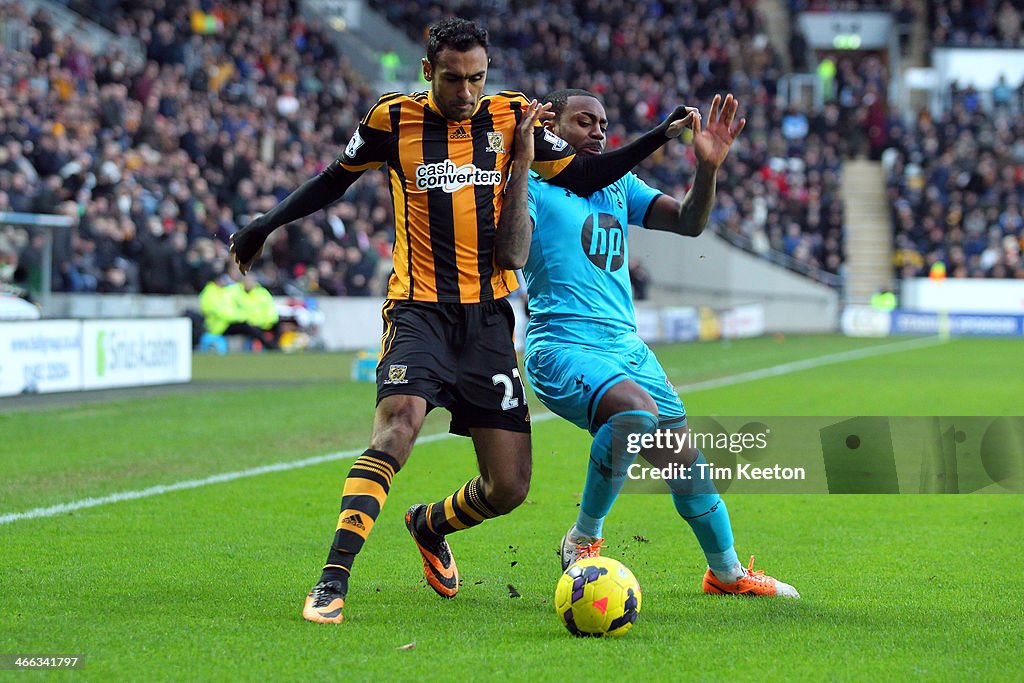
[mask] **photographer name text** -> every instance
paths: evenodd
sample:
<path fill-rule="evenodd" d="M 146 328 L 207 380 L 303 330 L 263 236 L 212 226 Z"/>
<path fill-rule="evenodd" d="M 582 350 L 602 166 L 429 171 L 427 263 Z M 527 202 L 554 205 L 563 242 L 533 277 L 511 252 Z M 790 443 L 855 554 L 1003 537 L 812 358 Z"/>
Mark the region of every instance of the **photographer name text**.
<path fill-rule="evenodd" d="M 801 481 L 806 480 L 806 470 L 802 467 L 784 467 L 779 465 L 759 467 L 746 463 L 739 463 L 733 466 L 718 466 L 713 463 L 698 463 L 692 466 L 673 464 L 663 467 L 647 467 L 639 463 L 633 463 L 628 467 L 627 476 L 632 480 L 690 480 L 697 481 L 768 480 Z"/>

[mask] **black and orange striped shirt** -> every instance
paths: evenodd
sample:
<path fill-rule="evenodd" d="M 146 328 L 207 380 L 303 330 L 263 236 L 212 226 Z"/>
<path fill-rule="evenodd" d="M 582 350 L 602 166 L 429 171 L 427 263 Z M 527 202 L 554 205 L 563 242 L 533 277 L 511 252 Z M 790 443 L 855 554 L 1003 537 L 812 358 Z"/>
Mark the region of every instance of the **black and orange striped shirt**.
<path fill-rule="evenodd" d="M 511 164 L 517 124 L 529 102 L 522 93 L 508 91 L 483 97 L 469 120 L 451 121 L 441 114 L 428 91 L 409 95 L 393 93 L 382 96 L 363 119 L 338 162 L 344 170 L 355 174 L 387 164 L 395 221 L 394 270 L 390 278 L 387 299 L 469 303 L 502 298 L 518 287 L 514 273 L 496 267 L 493 256 L 493 242 Z M 535 160 L 531 168 L 546 179 L 556 176 L 574 160 L 576 150 L 538 124 L 535 141 Z"/>

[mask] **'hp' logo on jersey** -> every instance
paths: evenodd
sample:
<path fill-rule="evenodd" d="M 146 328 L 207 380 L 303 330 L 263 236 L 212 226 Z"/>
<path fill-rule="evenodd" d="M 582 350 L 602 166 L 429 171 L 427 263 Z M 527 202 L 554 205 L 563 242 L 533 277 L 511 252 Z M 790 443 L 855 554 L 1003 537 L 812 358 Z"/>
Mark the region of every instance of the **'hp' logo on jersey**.
<path fill-rule="evenodd" d="M 623 229 L 616 217 L 610 214 L 600 213 L 597 217 L 596 227 L 594 214 L 588 217 L 583 227 L 581 238 L 583 250 L 592 263 L 603 270 L 613 272 L 622 267 L 624 261 L 625 243 L 625 237 Z"/>

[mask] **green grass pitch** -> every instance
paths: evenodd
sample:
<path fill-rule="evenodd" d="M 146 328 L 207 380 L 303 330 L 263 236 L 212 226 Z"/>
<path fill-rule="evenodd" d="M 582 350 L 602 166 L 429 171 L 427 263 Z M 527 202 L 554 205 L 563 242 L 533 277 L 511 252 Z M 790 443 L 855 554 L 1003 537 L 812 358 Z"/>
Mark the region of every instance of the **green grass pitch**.
<path fill-rule="evenodd" d="M 318 575 L 333 529 L 348 458 L 0 524 L 0 654 L 84 654 L 85 668 L 73 674 L 86 680 L 540 680 L 1020 680 L 1024 675 L 1024 575 L 1018 555 L 1024 544 L 1024 497 L 1019 495 L 909 496 L 727 495 L 739 554 L 800 589 L 799 602 L 708 597 L 699 590 L 704 561 L 696 542 L 665 496 L 623 495 L 606 523 L 607 553 L 631 566 L 644 588 L 643 610 L 635 628 L 622 639 L 578 640 L 569 636 L 553 614 L 552 595 L 559 574 L 556 544 L 576 514 L 589 444 L 588 434 L 558 419 L 547 419 L 534 428 L 534 479 L 528 502 L 512 514 L 451 538 L 464 583 L 457 599 L 442 601 L 427 586 L 401 517 L 410 504 L 446 496 L 476 471 L 467 439 L 441 438 L 418 445 L 407 467 L 397 475 L 388 504 L 357 563 L 342 626 L 306 624 L 299 615 L 304 595 Z M 192 387 L 0 400 L 0 516 L 366 447 L 375 387 L 347 381 L 351 355 L 196 356 Z M 771 338 L 662 347 L 656 351 L 693 415 L 1019 415 L 1024 407 L 1019 340 L 860 340 L 837 337 Z M 444 433 L 447 422 L 437 410 L 422 434 Z M 760 378 L 744 373 L 782 365 L 780 373 Z M 825 358 L 805 369 L 785 364 Z"/>

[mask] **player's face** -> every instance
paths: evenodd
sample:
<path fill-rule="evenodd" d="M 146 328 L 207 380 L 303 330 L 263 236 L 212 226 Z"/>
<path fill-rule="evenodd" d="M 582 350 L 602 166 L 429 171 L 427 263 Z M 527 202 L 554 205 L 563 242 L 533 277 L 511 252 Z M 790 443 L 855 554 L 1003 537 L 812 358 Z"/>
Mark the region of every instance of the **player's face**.
<path fill-rule="evenodd" d="M 605 110 L 600 101 L 593 97 L 576 95 L 568 98 L 565 108 L 553 127 L 554 132 L 574 147 L 578 153 L 595 155 L 602 153 L 605 147 L 608 122 Z"/>
<path fill-rule="evenodd" d="M 451 120 L 458 121 L 469 119 L 483 94 L 488 66 L 488 58 L 486 50 L 479 45 L 467 51 L 463 52 L 448 48 L 443 49 L 437 54 L 436 63 L 432 65 L 424 59 L 423 65 L 425 78 L 431 82 L 432 96 L 442 114 Z"/>

